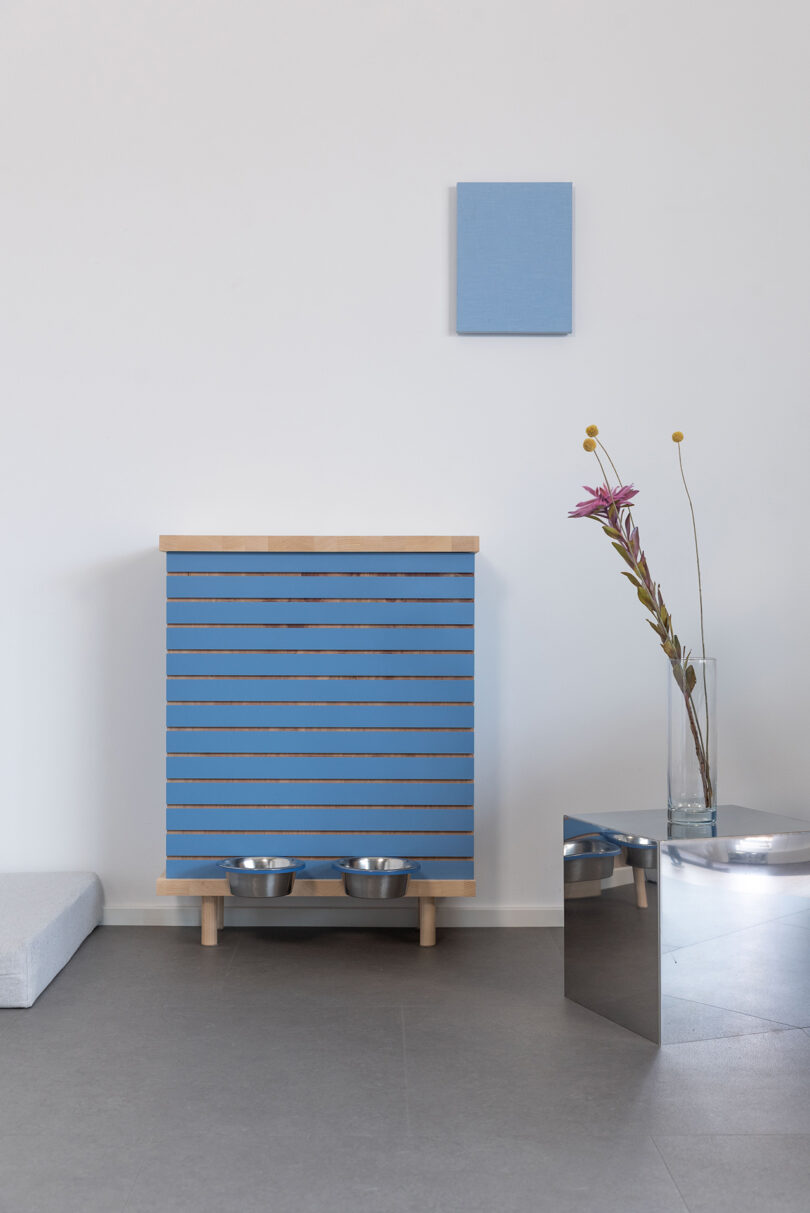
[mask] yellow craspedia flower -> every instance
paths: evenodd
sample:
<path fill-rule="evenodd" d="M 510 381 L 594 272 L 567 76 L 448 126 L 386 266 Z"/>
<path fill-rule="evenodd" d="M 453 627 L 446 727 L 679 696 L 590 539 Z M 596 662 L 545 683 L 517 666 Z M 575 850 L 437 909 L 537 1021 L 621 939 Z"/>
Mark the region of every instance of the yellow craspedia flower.
<path fill-rule="evenodd" d="M 680 431 L 676 430 L 672 435 L 673 442 L 678 443 L 682 442 L 684 438 L 684 434 Z"/>
<path fill-rule="evenodd" d="M 586 434 L 591 438 L 596 438 L 599 432 L 597 425 L 590 425 L 586 427 Z"/>
<path fill-rule="evenodd" d="M 588 452 L 593 452 L 596 448 L 596 441 L 591 437 L 589 437 L 584 440 L 583 445 L 584 450 Z"/>

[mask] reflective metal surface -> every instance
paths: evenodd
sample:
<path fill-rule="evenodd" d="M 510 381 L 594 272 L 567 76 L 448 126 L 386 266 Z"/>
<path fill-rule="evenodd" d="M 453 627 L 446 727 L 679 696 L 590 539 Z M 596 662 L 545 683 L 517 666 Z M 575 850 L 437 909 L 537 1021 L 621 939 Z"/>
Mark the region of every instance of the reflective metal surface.
<path fill-rule="evenodd" d="M 406 892 L 410 874 L 419 870 L 420 865 L 414 861 L 393 857 L 359 857 L 338 862 L 334 866 L 343 873 L 345 893 L 349 896 L 370 899 L 385 899 L 403 897 Z"/>
<path fill-rule="evenodd" d="M 245 857 L 222 861 L 219 866 L 227 872 L 231 895 L 242 897 L 280 897 L 289 895 L 292 890 L 296 872 L 304 868 L 305 864 L 301 861 L 285 857 Z"/>
<path fill-rule="evenodd" d="M 623 849 L 624 860 L 627 865 L 635 868 L 654 869 L 657 865 L 657 843 L 653 840 L 641 836 L 633 835 L 614 830 L 604 830 L 605 837 Z"/>
<path fill-rule="evenodd" d="M 609 877 L 613 871 L 615 857 L 620 854 L 620 848 L 601 837 L 583 839 L 564 843 L 563 853 L 564 857 L 564 883 L 573 883 Z"/>
<path fill-rule="evenodd" d="M 687 826 L 685 837 L 671 835 L 665 812 L 590 814 L 572 825 L 605 832 L 613 842 L 626 835 L 612 881 L 590 897 L 565 896 L 565 995 L 659 1044 L 810 1025 L 810 822 L 731 806 L 720 806 L 715 835 Z M 650 868 L 622 871 L 640 846 Z"/>

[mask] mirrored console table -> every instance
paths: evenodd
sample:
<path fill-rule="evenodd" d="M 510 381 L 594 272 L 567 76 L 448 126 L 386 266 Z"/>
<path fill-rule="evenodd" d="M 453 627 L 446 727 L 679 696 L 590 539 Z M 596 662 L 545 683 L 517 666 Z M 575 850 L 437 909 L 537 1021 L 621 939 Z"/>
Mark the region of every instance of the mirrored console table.
<path fill-rule="evenodd" d="M 671 826 L 666 811 L 598 812 L 564 819 L 566 887 L 564 923 L 565 996 L 658 1044 L 810 1026 L 810 822 L 733 805 L 719 807 L 715 826 Z M 609 852 L 614 862 L 611 876 L 606 875 Z"/>

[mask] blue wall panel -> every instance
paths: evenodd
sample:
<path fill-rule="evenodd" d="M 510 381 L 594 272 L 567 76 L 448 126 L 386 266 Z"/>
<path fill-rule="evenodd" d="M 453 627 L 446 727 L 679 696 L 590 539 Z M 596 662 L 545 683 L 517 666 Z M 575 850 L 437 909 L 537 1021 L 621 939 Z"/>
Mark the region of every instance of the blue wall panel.
<path fill-rule="evenodd" d="M 570 182 L 520 183 L 472 183 L 460 183 L 457 188 L 457 332 L 464 333 L 566 334 L 572 330 L 572 187 Z"/>

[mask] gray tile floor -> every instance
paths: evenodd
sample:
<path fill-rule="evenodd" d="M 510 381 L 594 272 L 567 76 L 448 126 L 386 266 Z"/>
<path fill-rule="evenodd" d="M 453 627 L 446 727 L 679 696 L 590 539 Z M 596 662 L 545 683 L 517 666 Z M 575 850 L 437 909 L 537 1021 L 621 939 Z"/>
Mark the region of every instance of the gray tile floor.
<path fill-rule="evenodd" d="M 560 931 L 527 929 L 442 931 L 436 949 L 419 949 L 414 931 L 226 929 L 217 949 L 202 949 L 192 929 L 99 928 L 30 1010 L 0 1011 L 0 1212 L 5 1213 L 254 1213 L 290 1209 L 298 1213 L 519 1213 L 709 1213 L 807 1213 L 810 1197 L 810 1032 L 800 1029 L 753 1031 L 718 1040 L 685 1042 L 660 1049 L 563 999 Z"/>

